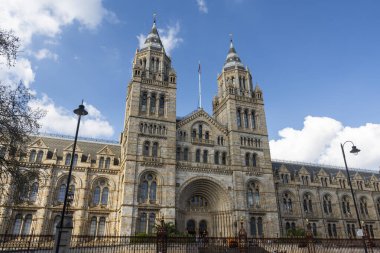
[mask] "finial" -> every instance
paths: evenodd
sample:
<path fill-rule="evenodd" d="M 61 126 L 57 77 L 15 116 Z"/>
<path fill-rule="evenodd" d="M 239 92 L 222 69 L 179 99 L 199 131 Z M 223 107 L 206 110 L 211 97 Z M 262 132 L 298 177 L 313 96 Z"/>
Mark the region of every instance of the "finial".
<path fill-rule="evenodd" d="M 153 13 L 153 22 L 156 23 L 156 13 Z"/>
<path fill-rule="evenodd" d="M 230 42 L 234 41 L 233 40 L 233 36 L 232 33 L 229 34 L 230 38 Z"/>

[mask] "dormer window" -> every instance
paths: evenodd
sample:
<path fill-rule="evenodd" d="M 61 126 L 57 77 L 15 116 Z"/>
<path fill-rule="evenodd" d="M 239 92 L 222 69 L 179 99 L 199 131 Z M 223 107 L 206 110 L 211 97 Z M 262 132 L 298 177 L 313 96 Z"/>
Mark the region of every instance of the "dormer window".
<path fill-rule="evenodd" d="M 99 162 L 99 168 L 102 169 L 104 165 L 104 157 L 100 157 Z"/>
<path fill-rule="evenodd" d="M 38 150 L 36 161 L 37 163 L 41 163 L 43 158 L 43 154 L 44 154 L 42 150 L 40 150 L 39 152 Z"/>
<path fill-rule="evenodd" d="M 68 153 L 66 155 L 65 161 L 65 165 L 68 166 L 70 165 L 71 159 L 71 155 L 72 154 Z"/>
<path fill-rule="evenodd" d="M 35 162 L 36 156 L 36 150 L 31 150 L 30 153 L 29 158 L 29 162 Z"/>
<path fill-rule="evenodd" d="M 105 169 L 109 169 L 110 167 L 111 161 L 110 157 L 107 157 L 105 161 Z"/>

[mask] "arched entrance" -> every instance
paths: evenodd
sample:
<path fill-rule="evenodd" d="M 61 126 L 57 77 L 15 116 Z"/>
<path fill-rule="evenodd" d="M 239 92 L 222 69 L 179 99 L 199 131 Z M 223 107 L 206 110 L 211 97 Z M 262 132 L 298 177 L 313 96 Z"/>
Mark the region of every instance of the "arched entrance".
<path fill-rule="evenodd" d="M 180 189 L 177 195 L 177 221 L 178 229 L 186 233 L 199 235 L 206 233 L 210 236 L 232 236 L 234 220 L 232 213 L 231 202 L 227 192 L 223 188 L 217 181 L 211 178 L 197 178 L 188 180 Z"/>

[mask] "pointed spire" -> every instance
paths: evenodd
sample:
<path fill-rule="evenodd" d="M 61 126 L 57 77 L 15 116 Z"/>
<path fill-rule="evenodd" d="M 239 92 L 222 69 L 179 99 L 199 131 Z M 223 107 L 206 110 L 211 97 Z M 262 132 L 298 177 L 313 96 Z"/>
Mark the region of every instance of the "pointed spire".
<path fill-rule="evenodd" d="M 237 53 L 233 43 L 232 34 L 230 34 L 230 46 L 227 57 L 226 58 L 225 65 L 224 63 L 224 68 L 232 67 L 236 66 L 244 68 L 244 65 L 242 64 L 240 59 Z"/>
<path fill-rule="evenodd" d="M 151 31 L 148 35 L 141 49 L 146 49 L 144 48 L 152 47 L 160 50 L 164 50 L 163 45 L 160 38 L 157 27 L 156 26 L 156 14 L 154 14 L 153 17 L 153 23 Z"/>

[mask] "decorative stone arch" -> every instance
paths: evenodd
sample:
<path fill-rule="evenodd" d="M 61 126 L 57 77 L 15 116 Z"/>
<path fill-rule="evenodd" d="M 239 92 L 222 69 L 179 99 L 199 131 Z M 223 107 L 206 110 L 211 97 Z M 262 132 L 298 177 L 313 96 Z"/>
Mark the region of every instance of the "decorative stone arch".
<path fill-rule="evenodd" d="M 196 232 L 199 233 L 201 228 L 200 223 L 206 221 L 207 223 L 207 232 L 210 236 L 225 235 L 232 236 L 233 222 L 232 218 L 233 206 L 233 202 L 231 197 L 221 182 L 213 178 L 205 176 L 198 176 L 188 179 L 178 190 L 178 194 L 176 194 L 176 200 L 178 227 L 179 230 L 185 232 L 186 230 L 186 225 L 189 220 L 194 220 L 196 224 Z M 194 206 L 192 200 L 198 196 L 203 198 L 208 204 Z"/>
<path fill-rule="evenodd" d="M 75 187 L 73 204 L 74 206 L 78 204 L 79 198 L 78 190 L 81 189 L 83 184 L 81 179 L 80 178 L 73 175 L 71 175 L 71 185 L 74 185 Z M 55 182 L 54 186 L 54 190 L 53 203 L 57 203 L 57 198 L 59 193 L 60 187 L 63 183 L 66 184 L 68 175 L 67 173 L 64 173 L 60 175 Z"/>
<path fill-rule="evenodd" d="M 136 197 L 138 203 L 140 203 L 140 189 L 142 182 L 144 179 L 144 177 L 151 173 L 152 174 L 154 175 L 156 182 L 156 200 L 155 204 L 159 204 L 162 203 L 162 185 L 164 184 L 164 180 L 160 172 L 156 169 L 151 168 L 147 168 L 140 172 L 137 179 L 137 190 L 135 195 L 135 199 Z"/>
<path fill-rule="evenodd" d="M 249 208 L 253 206 L 251 205 L 259 206 L 261 201 L 261 198 L 263 194 L 263 185 L 260 180 L 261 179 L 255 178 L 249 178 L 246 182 L 244 192 L 245 190 L 245 195 L 246 207 Z M 254 201 L 256 203 L 250 203 L 250 199 L 251 197 L 253 202 Z M 250 196 L 250 193 L 252 193 L 252 196 Z"/>
<path fill-rule="evenodd" d="M 107 206 L 112 206 L 113 202 L 112 203 L 113 197 L 112 199 L 113 194 L 116 190 L 116 185 L 114 181 L 108 177 L 103 175 L 99 175 L 92 179 L 89 186 L 89 199 L 88 197 L 89 205 L 92 206 L 93 204 L 93 200 L 95 188 L 98 183 L 102 180 L 105 180 L 105 185 L 103 186 L 108 188 L 108 197 Z"/>

